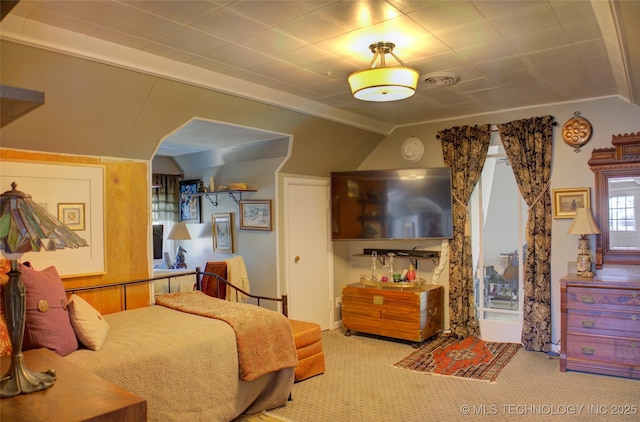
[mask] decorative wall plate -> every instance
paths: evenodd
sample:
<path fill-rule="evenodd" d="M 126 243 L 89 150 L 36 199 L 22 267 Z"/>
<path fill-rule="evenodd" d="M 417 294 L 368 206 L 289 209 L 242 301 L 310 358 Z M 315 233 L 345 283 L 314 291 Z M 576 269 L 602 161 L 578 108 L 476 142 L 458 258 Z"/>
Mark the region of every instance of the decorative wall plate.
<path fill-rule="evenodd" d="M 414 163 L 419 161 L 422 157 L 424 153 L 424 146 L 422 142 L 419 138 L 415 137 L 408 137 L 403 143 L 401 147 L 401 154 L 404 160 L 409 163 Z"/>
<path fill-rule="evenodd" d="M 587 143 L 590 139 L 592 134 L 592 127 L 589 121 L 579 115 L 580 113 L 576 111 L 573 117 L 568 120 L 562 127 L 562 138 L 568 145 L 574 147 L 575 152 L 580 152 L 580 147 Z"/>

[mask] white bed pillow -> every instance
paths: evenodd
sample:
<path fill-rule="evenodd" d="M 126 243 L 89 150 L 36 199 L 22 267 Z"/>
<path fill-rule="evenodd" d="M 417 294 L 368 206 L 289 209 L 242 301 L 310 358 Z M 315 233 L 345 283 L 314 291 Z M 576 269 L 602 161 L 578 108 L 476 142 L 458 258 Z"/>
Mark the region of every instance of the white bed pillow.
<path fill-rule="evenodd" d="M 73 329 L 79 341 L 88 348 L 95 351 L 100 349 L 103 345 L 105 341 L 110 328 L 103 316 L 90 304 L 78 295 L 73 294 L 68 305 L 69 315 Z"/>

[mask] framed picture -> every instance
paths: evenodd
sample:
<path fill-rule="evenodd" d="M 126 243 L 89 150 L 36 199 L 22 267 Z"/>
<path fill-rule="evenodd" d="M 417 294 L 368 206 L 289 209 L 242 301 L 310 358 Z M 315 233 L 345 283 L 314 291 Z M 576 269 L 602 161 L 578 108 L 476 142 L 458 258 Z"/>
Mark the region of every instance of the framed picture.
<path fill-rule="evenodd" d="M 76 231 L 80 231 L 85 230 L 85 203 L 58 203 L 58 219 L 70 229 Z"/>
<path fill-rule="evenodd" d="M 246 200 L 244 201 L 240 201 L 240 229 L 253 230 L 258 230 L 271 231 L 271 219 L 271 200 Z"/>
<path fill-rule="evenodd" d="M 201 181 L 199 180 L 180 181 L 180 221 L 191 223 L 201 223 L 201 200 L 200 196 L 190 196 L 198 193 L 198 187 Z"/>
<path fill-rule="evenodd" d="M 233 237 L 232 235 L 233 229 L 231 213 L 222 213 L 218 214 L 212 214 L 212 227 L 213 249 L 215 253 L 233 253 Z"/>
<path fill-rule="evenodd" d="M 590 208 L 590 188 L 586 187 L 581 188 L 555 189 L 553 191 L 553 218 L 574 218 L 576 208 Z"/>

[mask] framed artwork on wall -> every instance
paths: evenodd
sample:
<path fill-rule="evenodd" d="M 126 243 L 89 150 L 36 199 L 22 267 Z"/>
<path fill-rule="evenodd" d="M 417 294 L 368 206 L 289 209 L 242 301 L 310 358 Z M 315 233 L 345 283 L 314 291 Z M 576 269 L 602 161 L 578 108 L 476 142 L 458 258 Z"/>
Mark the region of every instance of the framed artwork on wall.
<path fill-rule="evenodd" d="M 271 213 L 271 200 L 245 200 L 240 202 L 240 228 L 248 230 L 256 230 L 271 231 L 272 220 Z"/>
<path fill-rule="evenodd" d="M 80 231 L 85 230 L 85 203 L 58 203 L 58 219 L 70 229 L 76 231 Z"/>
<path fill-rule="evenodd" d="M 42 251 L 38 253 L 29 254 L 28 259 L 35 268 L 44 268 L 54 265 L 61 277 L 96 275 L 105 273 L 105 204 L 104 200 L 105 182 L 105 166 L 42 163 L 36 162 L 3 161 L 0 166 L 0 183 L 4 188 L 1 192 L 11 188 L 11 183 L 16 181 L 18 190 L 30 195 L 34 201 L 43 207 L 54 217 L 59 219 L 89 243 L 89 247 L 58 249 L 54 251 Z"/>
<path fill-rule="evenodd" d="M 590 208 L 590 190 L 587 186 L 580 188 L 553 189 L 553 218 L 575 218 L 575 210 L 578 208 Z"/>
<path fill-rule="evenodd" d="M 199 180 L 180 181 L 180 221 L 188 223 L 201 223 L 201 200 L 200 196 L 190 196 L 198 193 L 198 187 L 201 181 Z"/>
<path fill-rule="evenodd" d="M 233 229 L 231 213 L 221 213 L 217 214 L 212 214 L 212 227 L 213 249 L 215 253 L 233 253 Z"/>

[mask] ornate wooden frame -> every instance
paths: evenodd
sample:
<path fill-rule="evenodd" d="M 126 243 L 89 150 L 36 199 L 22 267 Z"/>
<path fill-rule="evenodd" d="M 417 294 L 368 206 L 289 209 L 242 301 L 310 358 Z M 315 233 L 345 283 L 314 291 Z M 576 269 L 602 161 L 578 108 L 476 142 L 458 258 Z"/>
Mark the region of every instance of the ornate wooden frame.
<path fill-rule="evenodd" d="M 594 202 L 595 206 L 595 217 L 603 234 L 596 236 L 596 269 L 601 269 L 604 264 L 618 264 L 635 265 L 640 264 L 640 251 L 612 250 L 609 246 L 610 237 L 608 215 L 608 178 L 625 176 L 632 177 L 640 177 L 640 132 L 635 133 L 612 135 L 612 148 L 594 149 L 588 163 L 595 176 Z"/>

